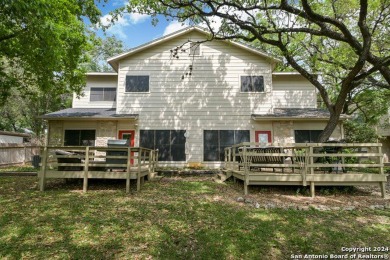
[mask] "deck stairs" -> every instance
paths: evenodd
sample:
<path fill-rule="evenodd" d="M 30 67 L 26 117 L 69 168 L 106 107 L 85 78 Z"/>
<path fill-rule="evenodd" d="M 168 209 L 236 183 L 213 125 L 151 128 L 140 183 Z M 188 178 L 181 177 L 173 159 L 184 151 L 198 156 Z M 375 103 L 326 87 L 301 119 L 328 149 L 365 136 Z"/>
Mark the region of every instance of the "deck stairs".
<path fill-rule="evenodd" d="M 224 182 L 232 176 L 232 175 L 231 171 L 227 170 L 222 170 L 221 172 L 216 175 L 213 179 L 214 181 L 218 183 L 222 183 Z"/>

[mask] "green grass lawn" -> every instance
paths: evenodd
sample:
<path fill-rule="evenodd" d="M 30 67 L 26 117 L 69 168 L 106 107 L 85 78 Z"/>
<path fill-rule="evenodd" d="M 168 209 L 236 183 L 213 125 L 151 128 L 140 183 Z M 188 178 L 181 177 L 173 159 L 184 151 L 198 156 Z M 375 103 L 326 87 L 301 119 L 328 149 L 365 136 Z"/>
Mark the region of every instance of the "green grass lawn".
<path fill-rule="evenodd" d="M 0 168 L 0 173 L 5 172 L 37 172 L 37 169 L 36 169 L 30 165 L 26 165 L 24 166 L 18 165 L 20 166 L 12 166 L 4 167 Z"/>
<path fill-rule="evenodd" d="M 312 210 L 306 211 L 275 209 L 271 210 L 257 209 L 235 201 L 235 197 L 230 196 L 233 185 L 222 185 L 206 180 L 168 179 L 158 182 L 146 182 L 140 193 L 126 194 L 124 181 L 98 182 L 91 181 L 89 192 L 82 194 L 80 183 L 66 184 L 61 180 L 48 182 L 47 191 L 43 192 L 37 191 L 37 177 L 0 177 L 0 259 L 13 259 L 28 258 L 41 259 L 51 258 L 70 259 L 237 259 L 290 259 L 291 254 L 341 254 L 341 247 L 361 247 L 390 246 L 390 210 L 341 211 L 323 212 Z"/>

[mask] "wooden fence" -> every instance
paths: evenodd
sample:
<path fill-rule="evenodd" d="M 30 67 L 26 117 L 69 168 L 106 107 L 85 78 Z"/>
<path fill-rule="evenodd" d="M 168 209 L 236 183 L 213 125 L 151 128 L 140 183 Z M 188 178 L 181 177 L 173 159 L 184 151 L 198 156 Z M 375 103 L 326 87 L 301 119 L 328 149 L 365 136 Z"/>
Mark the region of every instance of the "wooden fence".
<path fill-rule="evenodd" d="M 32 161 L 32 157 L 35 155 L 39 155 L 40 149 L 40 147 L 35 145 L 25 144 L 0 144 L 0 166 L 6 166 L 20 164 L 25 164 Z"/>
<path fill-rule="evenodd" d="M 225 149 L 225 171 L 228 177 L 232 176 L 244 181 L 244 193 L 248 194 L 248 185 L 310 185 L 311 195 L 314 196 L 315 192 L 315 185 L 320 186 L 331 185 L 335 186 L 360 185 L 380 185 L 382 196 L 385 197 L 385 185 L 387 180 L 384 170 L 383 156 L 381 144 L 375 143 L 312 143 L 278 144 L 242 143 Z M 369 168 L 373 170 L 367 170 Z"/>
<path fill-rule="evenodd" d="M 47 179 L 65 178 L 65 179 L 76 178 L 83 179 L 83 191 L 86 192 L 88 187 L 88 179 L 92 178 L 109 179 L 126 179 L 126 192 L 130 192 L 130 179 L 137 179 L 137 190 L 140 190 L 140 186 L 146 176 L 151 179 L 157 165 L 158 151 L 140 147 L 78 147 L 69 147 L 48 146 L 43 148 L 42 153 L 42 158 L 41 169 L 39 173 L 39 183 L 41 192 L 45 189 L 45 184 Z"/>

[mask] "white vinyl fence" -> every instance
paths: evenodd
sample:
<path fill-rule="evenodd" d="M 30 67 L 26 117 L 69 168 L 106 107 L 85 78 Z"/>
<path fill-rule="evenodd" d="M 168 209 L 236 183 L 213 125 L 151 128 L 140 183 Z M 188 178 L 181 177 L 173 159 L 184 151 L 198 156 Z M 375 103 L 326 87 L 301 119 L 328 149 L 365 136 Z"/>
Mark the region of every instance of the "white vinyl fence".
<path fill-rule="evenodd" d="M 19 164 L 24 164 L 32 161 L 32 157 L 35 155 L 39 155 L 40 153 L 40 146 L 28 144 L 0 144 L 0 166 L 3 166 Z"/>

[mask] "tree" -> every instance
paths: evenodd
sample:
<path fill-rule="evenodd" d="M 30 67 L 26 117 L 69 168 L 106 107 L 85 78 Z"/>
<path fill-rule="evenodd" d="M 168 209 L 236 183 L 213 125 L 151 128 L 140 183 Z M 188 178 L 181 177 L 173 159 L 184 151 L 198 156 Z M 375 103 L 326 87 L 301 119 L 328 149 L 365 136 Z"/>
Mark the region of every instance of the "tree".
<path fill-rule="evenodd" d="M 29 94 L 22 93 L 13 88 L 5 103 L 0 108 L 0 113 L 2 116 L 0 119 L 0 129 L 9 131 L 22 132 L 27 129 L 34 133 L 34 137 L 38 140 L 42 140 L 46 126 L 45 122 L 38 117 L 41 115 L 58 110 L 70 107 L 72 98 L 72 94 L 60 94 L 54 89 L 44 92 L 35 87 L 29 86 Z"/>
<path fill-rule="evenodd" d="M 87 54 L 89 58 L 89 62 L 85 66 L 86 71 L 102 72 L 109 71 L 113 71 L 112 67 L 107 64 L 106 60 L 109 58 L 121 53 L 125 52 L 124 43 L 118 39 L 114 36 L 103 38 L 99 38 L 94 35 L 93 40 L 94 43 L 91 49 Z"/>
<path fill-rule="evenodd" d="M 57 93 L 68 93 L 73 91 L 80 92 L 84 84 L 84 72 L 78 65 L 85 60 L 84 52 L 88 49 L 88 36 L 84 20 L 88 19 L 93 23 L 97 23 L 100 13 L 93 0 L 60 0 L 56 1 L 44 0 L 27 1 L 23 0 L 2 0 L 0 4 L 0 81 L 1 87 L 0 92 L 2 103 L 11 95 L 13 89 L 22 92 L 29 90 L 28 86 L 34 85 L 44 92 L 55 89 Z"/>
<path fill-rule="evenodd" d="M 357 92 L 368 88 L 375 92 L 381 88 L 390 90 L 390 2 L 383 0 L 347 0 L 343 1 L 327 0 L 307 1 L 277 0 L 261 1 L 244 0 L 236 1 L 214 0 L 181 0 L 177 1 L 163 0 L 152 1 L 144 0 L 133 0 L 125 7 L 117 10 L 116 13 L 136 11 L 154 16 L 154 22 L 158 21 L 159 14 L 176 19 L 206 26 L 210 31 L 210 39 L 233 39 L 252 43 L 257 41 L 270 47 L 282 56 L 287 64 L 300 73 L 316 87 L 326 107 L 330 113 L 330 118 L 320 137 L 320 141 L 325 141 L 331 134 L 337 125 L 341 114 L 346 107 L 346 101 Z"/>

